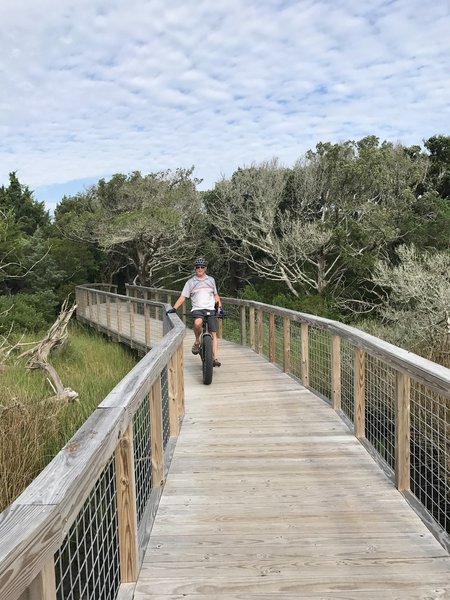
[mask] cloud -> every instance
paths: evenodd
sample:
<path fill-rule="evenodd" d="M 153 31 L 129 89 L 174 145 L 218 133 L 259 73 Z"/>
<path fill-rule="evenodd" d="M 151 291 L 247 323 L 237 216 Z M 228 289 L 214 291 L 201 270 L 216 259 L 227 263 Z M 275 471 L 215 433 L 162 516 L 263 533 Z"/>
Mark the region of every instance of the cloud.
<path fill-rule="evenodd" d="M 116 0 L 4 0 L 1 9 L 3 32 L 0 42 L 0 182 L 6 183 L 9 171 L 18 170 L 20 180 L 44 195 L 55 184 L 96 179 L 116 172 L 151 171 L 195 164 L 197 176 L 205 178 L 203 187 L 210 187 L 223 174 L 229 175 L 239 166 L 277 156 L 289 165 L 320 141 L 340 141 L 370 134 L 407 144 L 418 143 L 436 133 L 448 133 L 450 85 L 450 8 L 447 0 L 425 5 L 419 0 L 369 0 L 363 4 L 347 0 L 217 0 L 213 3 L 206 0 L 131 0 L 126 3 Z"/>

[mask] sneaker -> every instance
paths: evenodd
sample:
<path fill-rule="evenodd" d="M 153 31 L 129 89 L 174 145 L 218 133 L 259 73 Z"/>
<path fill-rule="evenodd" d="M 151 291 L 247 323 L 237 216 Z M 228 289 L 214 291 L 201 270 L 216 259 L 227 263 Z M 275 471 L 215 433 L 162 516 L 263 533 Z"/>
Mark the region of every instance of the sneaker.
<path fill-rule="evenodd" d="M 192 347 L 192 353 L 195 355 L 199 354 L 200 350 L 200 344 L 199 342 L 195 342 Z"/>
<path fill-rule="evenodd" d="M 213 366 L 215 367 L 219 367 L 221 366 L 221 362 L 216 359 L 214 359 L 213 362 Z"/>

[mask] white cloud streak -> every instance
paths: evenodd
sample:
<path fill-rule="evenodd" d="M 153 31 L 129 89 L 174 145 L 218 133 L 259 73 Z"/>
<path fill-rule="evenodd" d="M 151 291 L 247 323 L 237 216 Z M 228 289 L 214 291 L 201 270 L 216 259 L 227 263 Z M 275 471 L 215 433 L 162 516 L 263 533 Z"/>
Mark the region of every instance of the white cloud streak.
<path fill-rule="evenodd" d="M 211 187 L 221 174 L 230 175 L 237 167 L 276 156 L 289 165 L 318 142 L 357 139 L 368 134 L 403 143 L 418 143 L 436 133 L 450 133 L 450 3 L 444 0 L 425 5 L 421 0 L 369 0 L 361 4 L 350 0 L 209 0 L 128 0 L 3 0 L 0 10 L 3 34 L 0 38 L 0 182 L 6 182 L 9 171 L 18 170 L 20 180 L 33 188 L 131 170 L 151 171 L 195 164 L 197 176 L 205 178 L 203 187 Z"/>

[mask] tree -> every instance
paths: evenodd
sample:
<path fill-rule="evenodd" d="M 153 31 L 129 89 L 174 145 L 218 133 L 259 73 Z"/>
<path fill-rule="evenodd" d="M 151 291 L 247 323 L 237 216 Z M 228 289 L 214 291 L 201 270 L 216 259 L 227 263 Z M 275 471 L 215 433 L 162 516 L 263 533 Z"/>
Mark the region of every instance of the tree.
<path fill-rule="evenodd" d="M 401 146 L 387 143 L 379 144 L 378 138 L 371 136 L 357 142 L 349 141 L 339 144 L 318 144 L 315 151 L 309 151 L 291 170 L 280 167 L 276 160 L 236 171 L 230 180 L 223 179 L 215 187 L 215 199 L 207 204 L 207 209 L 223 243 L 234 258 L 244 262 L 259 276 L 275 281 L 284 282 L 295 296 L 299 296 L 302 291 L 307 294 L 337 294 L 351 278 L 351 274 L 363 272 L 366 276 L 377 257 L 399 238 L 403 216 L 416 201 L 415 190 L 426 174 L 427 158 L 423 155 L 413 157 Z"/>
<path fill-rule="evenodd" d="M 372 277 L 375 284 L 387 291 L 386 303 L 379 309 L 379 314 L 384 322 L 396 328 L 400 343 L 414 345 L 426 350 L 430 358 L 450 351 L 450 251 L 420 251 L 413 245 L 402 245 L 397 248 L 398 264 L 394 266 L 386 261 L 379 261 Z"/>
<path fill-rule="evenodd" d="M 46 226 L 50 224 L 50 218 L 48 213 L 45 209 L 44 203 L 36 201 L 28 187 L 21 184 L 18 179 L 15 172 L 9 173 L 9 187 L 2 186 L 0 189 L 0 210 L 7 211 L 11 210 L 17 223 L 25 234 L 31 235 L 40 227 Z"/>
<path fill-rule="evenodd" d="M 450 199 L 450 136 L 438 135 L 434 135 L 423 143 L 429 152 L 430 169 L 428 178 L 432 189 L 436 190 L 443 198 Z"/>
<path fill-rule="evenodd" d="M 168 171 L 143 176 L 139 171 L 128 175 L 116 174 L 108 182 L 102 179 L 78 199 L 84 202 L 85 210 L 70 218 L 61 214 L 70 236 L 98 244 L 108 255 L 110 262 L 116 272 L 128 268 L 134 273 L 134 282 L 143 285 L 156 285 L 165 278 L 172 267 L 175 271 L 187 256 L 191 258 L 202 239 L 201 205 L 196 186 L 198 180 L 192 177 L 193 169 L 178 169 L 174 172 Z"/>

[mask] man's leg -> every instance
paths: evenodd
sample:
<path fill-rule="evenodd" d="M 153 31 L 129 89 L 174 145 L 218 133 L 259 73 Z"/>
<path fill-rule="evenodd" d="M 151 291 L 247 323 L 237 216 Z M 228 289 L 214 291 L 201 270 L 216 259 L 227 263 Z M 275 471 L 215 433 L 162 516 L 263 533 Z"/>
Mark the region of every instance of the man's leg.
<path fill-rule="evenodd" d="M 211 333 L 213 340 L 213 359 L 215 359 L 218 353 L 218 339 L 217 335 L 215 331 L 211 332 Z"/>
<path fill-rule="evenodd" d="M 194 328 L 195 342 L 192 348 L 192 352 L 195 354 L 198 354 L 200 349 L 200 336 L 202 328 L 203 319 L 201 318 L 195 318 L 194 321 Z"/>

